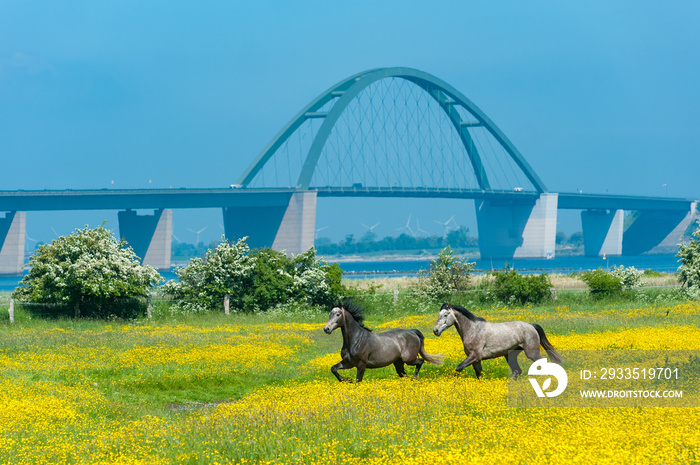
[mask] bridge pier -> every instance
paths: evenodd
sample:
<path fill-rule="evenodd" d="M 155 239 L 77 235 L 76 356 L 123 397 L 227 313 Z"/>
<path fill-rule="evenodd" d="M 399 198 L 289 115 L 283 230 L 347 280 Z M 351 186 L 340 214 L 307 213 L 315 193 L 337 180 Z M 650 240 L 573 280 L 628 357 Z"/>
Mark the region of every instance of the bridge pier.
<path fill-rule="evenodd" d="M 623 233 L 624 225 L 624 210 L 619 209 L 617 210 L 585 210 L 581 212 L 581 216 L 584 244 L 584 252 L 586 256 L 618 256 L 622 254 Z"/>
<path fill-rule="evenodd" d="M 5 213 L 5 217 L 0 219 L 0 275 L 11 276 L 18 276 L 23 274 L 25 241 L 26 237 L 26 212 L 21 212 L 13 211 Z"/>
<path fill-rule="evenodd" d="M 170 270 L 171 262 L 172 228 L 172 209 L 159 209 L 154 211 L 154 215 L 139 215 L 133 210 L 119 211 L 118 216 L 120 237 L 126 240 L 133 249 L 135 253 L 141 260 L 143 265 L 149 265 L 159 270 Z"/>
<path fill-rule="evenodd" d="M 662 248 L 672 248 L 676 246 L 692 222 L 698 219 L 698 201 L 691 203 L 690 211 L 667 211 L 653 210 L 636 212 L 636 218 L 624 232 L 622 244 L 622 255 L 636 255 Z"/>
<path fill-rule="evenodd" d="M 511 201 L 495 200 L 476 200 L 476 207 L 480 253 L 481 259 L 498 258 L 554 258 L 555 251 L 558 193 L 542 193 L 535 199 L 520 199 Z"/>
<path fill-rule="evenodd" d="M 304 252 L 313 246 L 314 242 L 316 213 L 316 204 L 317 196 L 315 191 L 303 191 L 289 194 L 284 201 L 275 205 L 255 205 L 235 207 L 224 207 L 223 212 L 225 234 L 228 239 L 235 240 L 248 236 L 248 245 L 252 248 L 261 248 L 268 247 L 291 254 L 298 254 Z"/>

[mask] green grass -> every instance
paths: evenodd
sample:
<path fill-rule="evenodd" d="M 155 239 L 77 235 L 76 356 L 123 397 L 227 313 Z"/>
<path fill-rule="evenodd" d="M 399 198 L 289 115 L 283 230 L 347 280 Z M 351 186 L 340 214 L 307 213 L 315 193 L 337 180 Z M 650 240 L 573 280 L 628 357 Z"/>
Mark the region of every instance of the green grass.
<path fill-rule="evenodd" d="M 333 404 L 332 391 L 340 388 L 330 372 L 332 362 L 310 365 L 317 358 L 339 361 L 342 339 L 339 330 L 328 336 L 320 329 L 327 319 L 327 309 L 312 309 L 301 306 L 259 314 L 182 314 L 172 310 L 168 302 L 155 302 L 154 319 L 104 321 L 66 318 L 44 319 L 18 306 L 14 324 L 9 323 L 5 307 L 0 306 L 0 393 L 0 404 L 17 409 L 12 419 L 22 418 L 23 423 L 0 429 L 0 437 L 18 442 L 12 446 L 0 441 L 0 463 L 39 463 L 46 453 L 49 462 L 72 462 L 117 461 L 115 456 L 103 456 L 102 449 L 146 462 L 156 458 L 168 463 L 209 463 L 214 460 L 206 455 L 215 450 L 219 457 L 282 461 L 282 452 L 300 461 L 314 462 L 324 457 L 308 458 L 307 452 L 323 446 L 329 431 L 336 427 L 348 443 L 336 448 L 359 460 L 393 448 L 421 433 L 373 429 L 372 425 L 393 425 L 397 418 L 422 432 L 447 433 L 438 427 L 453 411 L 477 425 L 493 421 L 526 425 L 534 413 L 502 411 L 502 398 L 488 397 L 489 383 L 473 384 L 473 372 L 469 369 L 458 379 L 462 390 L 447 406 L 433 405 L 432 385 L 424 385 L 413 394 L 409 384 L 393 385 L 396 375 L 392 367 L 367 371 L 361 392 L 370 400 L 368 406 Z M 478 315 L 493 321 L 516 319 L 541 324 L 556 347 L 560 337 L 637 328 L 700 327 L 696 304 L 687 304 L 668 295 L 642 303 L 629 298 L 596 302 L 581 297 L 581 292 L 560 292 L 558 301 L 532 307 L 472 302 L 465 296 L 453 296 L 453 303 L 463 303 Z M 360 298 L 366 306 L 366 323 L 371 327 L 408 321 L 426 335 L 426 344 L 453 342 L 431 335 L 440 304 L 423 301 L 404 291 L 394 305 L 392 294 L 369 294 Z M 220 404 L 236 407 L 238 402 L 253 402 L 251 409 L 262 409 L 259 404 L 285 390 L 317 384 L 337 410 L 329 412 L 294 413 L 288 420 L 277 419 L 275 410 L 259 410 L 244 423 L 233 424 L 214 414 Z M 453 369 L 463 355 L 457 341 L 452 356 L 442 367 L 424 365 L 420 379 L 437 386 L 454 384 Z M 487 380 L 500 386 L 510 372 L 501 359 L 483 362 Z M 411 402 L 389 399 L 392 389 L 404 389 Z M 33 407 L 16 408 L 6 402 L 16 398 L 27 398 Z M 504 446 L 495 440 L 479 445 L 481 453 Z M 265 350 L 289 351 L 288 355 L 265 357 Z M 464 442 L 460 437 L 443 443 L 455 447 Z M 470 406 L 459 407 L 467 388 Z M 123 449 L 122 443 L 142 446 L 144 450 Z M 236 436 L 261 432 L 256 440 Z M 381 399 L 374 401 L 372 389 L 381 389 Z M 64 450 L 61 441 L 72 443 L 75 450 Z M 346 460 L 330 453 L 326 461 Z M 76 410 L 78 417 L 74 419 L 63 408 Z M 347 423 L 349 414 L 360 420 Z M 348 370 L 345 376 L 354 377 L 354 370 Z"/>

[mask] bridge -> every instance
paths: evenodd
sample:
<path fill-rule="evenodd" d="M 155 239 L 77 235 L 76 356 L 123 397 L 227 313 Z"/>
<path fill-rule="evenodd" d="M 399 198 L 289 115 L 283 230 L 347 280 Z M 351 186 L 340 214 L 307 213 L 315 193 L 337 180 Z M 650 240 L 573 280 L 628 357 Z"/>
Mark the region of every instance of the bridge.
<path fill-rule="evenodd" d="M 188 189 L 0 191 L 0 212 L 7 212 L 0 222 L 0 274 L 19 274 L 23 270 L 26 211 L 77 210 L 118 210 L 119 232 L 144 262 L 160 269 L 169 269 L 173 208 L 222 208 L 226 238 L 234 239 L 249 235 L 250 247 L 268 246 L 296 254 L 313 246 L 317 197 L 341 197 L 452 198 L 475 202 L 481 258 L 529 258 L 554 256 L 557 213 L 560 209 L 581 210 L 585 255 L 636 255 L 662 245 L 673 245 L 697 216 L 697 199 L 550 192 L 517 148 L 486 114 L 458 90 L 433 75 L 410 68 L 380 68 L 353 75 L 324 91 L 295 115 L 265 147 L 231 187 L 222 189 Z M 153 209 L 153 214 L 138 215 L 136 209 Z M 625 222 L 625 212 L 634 212 Z"/>

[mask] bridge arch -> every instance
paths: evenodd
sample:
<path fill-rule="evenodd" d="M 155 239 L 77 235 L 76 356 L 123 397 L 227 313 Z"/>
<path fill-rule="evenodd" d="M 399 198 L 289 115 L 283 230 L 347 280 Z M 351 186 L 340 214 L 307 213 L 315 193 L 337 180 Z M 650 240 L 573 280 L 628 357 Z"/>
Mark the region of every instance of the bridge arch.
<path fill-rule="evenodd" d="M 462 93 L 447 83 L 432 75 L 412 68 L 398 67 L 375 69 L 356 74 L 345 79 L 325 91 L 307 105 L 280 130 L 244 172 L 236 183 L 247 187 L 263 167 L 296 130 L 309 119 L 322 118 L 323 122 L 315 135 L 305 156 L 295 187 L 302 190 L 310 189 L 313 174 L 316 169 L 323 150 L 332 132 L 342 115 L 361 92 L 373 84 L 385 79 L 401 79 L 416 85 L 430 96 L 448 118 L 468 156 L 473 173 L 480 190 L 489 192 L 492 188 L 479 152 L 469 131 L 469 127 L 482 126 L 496 140 L 533 186 L 534 190 L 539 193 L 547 193 L 547 188 L 515 146 L 487 115 Z M 465 120 L 458 107 L 467 111 L 475 120 Z"/>

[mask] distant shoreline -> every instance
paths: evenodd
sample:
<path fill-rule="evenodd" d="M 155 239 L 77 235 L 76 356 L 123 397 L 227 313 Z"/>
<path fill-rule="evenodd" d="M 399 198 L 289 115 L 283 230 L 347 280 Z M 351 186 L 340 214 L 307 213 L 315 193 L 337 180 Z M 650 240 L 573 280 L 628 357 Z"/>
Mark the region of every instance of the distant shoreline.
<path fill-rule="evenodd" d="M 386 255 L 370 256 L 354 255 L 332 256 L 320 256 L 321 259 L 327 262 L 333 263 L 364 262 L 391 262 L 395 261 L 400 262 L 434 260 L 438 257 L 434 254 L 427 254 L 418 256 L 412 255 Z"/>

